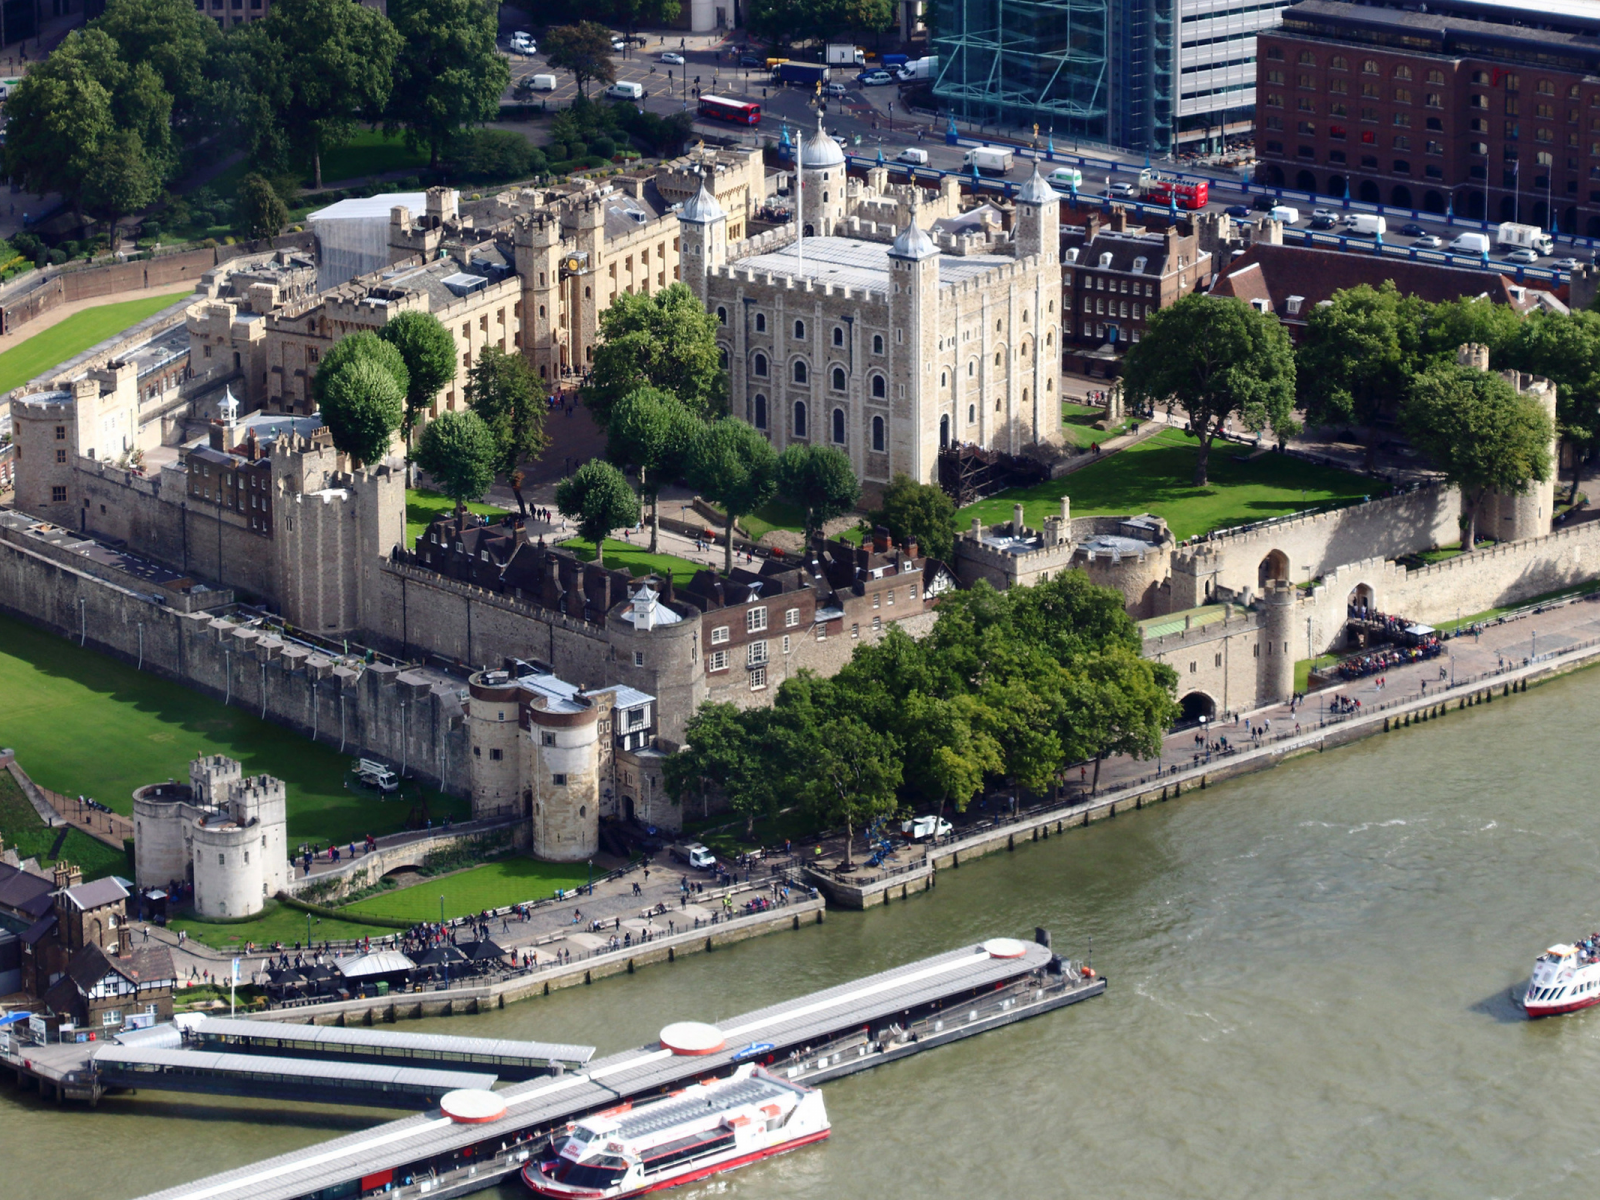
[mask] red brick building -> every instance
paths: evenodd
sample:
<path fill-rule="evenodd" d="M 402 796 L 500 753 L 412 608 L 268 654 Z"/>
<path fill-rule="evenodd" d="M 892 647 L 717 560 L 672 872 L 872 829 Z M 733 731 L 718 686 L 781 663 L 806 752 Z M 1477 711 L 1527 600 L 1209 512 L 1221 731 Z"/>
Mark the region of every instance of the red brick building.
<path fill-rule="evenodd" d="M 1552 216 L 1562 232 L 1600 237 L 1600 2 L 1581 0 L 1538 6 L 1519 0 L 1430 0 L 1426 8 L 1399 0 L 1305 0 L 1285 11 L 1281 27 L 1257 36 L 1257 182 L 1350 198 L 1409 209 L 1552 226 Z"/>

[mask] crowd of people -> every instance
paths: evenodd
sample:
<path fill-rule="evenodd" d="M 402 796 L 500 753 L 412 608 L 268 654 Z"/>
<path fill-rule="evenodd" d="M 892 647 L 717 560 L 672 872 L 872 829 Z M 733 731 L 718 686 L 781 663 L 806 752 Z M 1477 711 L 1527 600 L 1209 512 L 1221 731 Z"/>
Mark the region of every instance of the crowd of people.
<path fill-rule="evenodd" d="M 1344 660 L 1337 666 L 1337 673 L 1342 679 L 1352 680 L 1374 676 L 1383 676 L 1389 671 L 1437 657 L 1444 652 L 1437 634 L 1430 634 L 1419 641 L 1416 645 L 1390 648 Z"/>

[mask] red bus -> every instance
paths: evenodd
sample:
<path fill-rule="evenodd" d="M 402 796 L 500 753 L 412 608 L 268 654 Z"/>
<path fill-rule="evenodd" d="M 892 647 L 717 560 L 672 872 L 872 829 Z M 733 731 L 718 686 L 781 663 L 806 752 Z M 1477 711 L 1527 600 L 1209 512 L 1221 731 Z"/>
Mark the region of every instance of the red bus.
<path fill-rule="evenodd" d="M 1150 172 L 1144 172 L 1142 180 L 1144 197 L 1148 202 L 1171 205 L 1175 196 L 1177 207 L 1189 210 L 1200 210 L 1205 208 L 1209 201 L 1209 185 L 1207 180 L 1189 181 L 1179 177 Z"/>
<path fill-rule="evenodd" d="M 701 95 L 698 104 L 698 115 L 703 118 L 710 118 L 739 124 L 758 125 L 761 119 L 761 108 L 759 104 L 742 102 L 727 98 L 710 95 Z"/>

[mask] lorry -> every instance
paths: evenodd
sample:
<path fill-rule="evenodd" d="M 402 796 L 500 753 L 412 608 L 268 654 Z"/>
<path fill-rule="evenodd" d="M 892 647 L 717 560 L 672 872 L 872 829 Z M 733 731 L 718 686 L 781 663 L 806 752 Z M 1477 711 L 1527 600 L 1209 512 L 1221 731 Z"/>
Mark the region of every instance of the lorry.
<path fill-rule="evenodd" d="M 826 64 L 786 61 L 778 65 L 774 75 L 774 82 L 779 85 L 812 87 L 830 82 L 830 69 Z"/>
<path fill-rule="evenodd" d="M 953 826 L 948 820 L 933 816 L 922 816 L 906 820 L 902 823 L 901 830 L 903 836 L 909 840 L 918 841 L 947 836 L 952 832 Z"/>
<path fill-rule="evenodd" d="M 864 66 L 866 61 L 864 50 L 851 44 L 827 44 L 825 55 L 826 63 L 830 65 L 851 66 Z"/>
<path fill-rule="evenodd" d="M 1387 226 L 1385 217 L 1379 215 L 1358 213 L 1350 216 L 1347 222 L 1347 229 L 1350 234 L 1358 236 L 1378 236 L 1387 233 Z"/>
<path fill-rule="evenodd" d="M 399 780 L 394 771 L 377 760 L 363 758 L 358 761 L 356 774 L 361 783 L 375 788 L 380 792 L 386 794 L 396 792 L 399 787 Z"/>
<path fill-rule="evenodd" d="M 928 56 L 909 61 L 902 65 L 899 72 L 899 78 L 901 82 L 909 82 L 924 81 L 932 78 L 938 67 L 938 56 Z"/>
<path fill-rule="evenodd" d="M 716 857 L 702 844 L 694 842 L 673 844 L 669 849 L 669 854 L 673 859 L 699 870 L 710 870 L 716 867 Z"/>
<path fill-rule="evenodd" d="M 1479 232 L 1469 232 L 1458 235 L 1445 248 L 1452 253 L 1466 254 L 1481 256 L 1488 253 L 1490 246 L 1490 241 L 1487 234 Z"/>
<path fill-rule="evenodd" d="M 1504 222 L 1498 226 L 1496 239 L 1499 248 L 1528 248 L 1543 256 L 1547 256 L 1554 252 L 1554 241 L 1552 236 L 1537 226 L 1510 222 Z"/>
<path fill-rule="evenodd" d="M 1012 169 L 1014 158 L 1014 151 L 1008 147 L 975 147 L 966 152 L 963 162 L 963 168 L 967 170 L 975 169 L 984 174 L 1004 175 Z"/>

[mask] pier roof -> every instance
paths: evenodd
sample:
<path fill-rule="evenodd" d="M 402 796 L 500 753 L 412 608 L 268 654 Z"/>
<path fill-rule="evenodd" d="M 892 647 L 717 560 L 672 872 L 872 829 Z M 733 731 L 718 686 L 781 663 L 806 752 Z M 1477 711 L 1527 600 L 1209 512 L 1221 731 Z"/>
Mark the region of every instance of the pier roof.
<path fill-rule="evenodd" d="M 240 1042 L 291 1047 L 301 1053 L 314 1053 L 312 1046 L 324 1047 L 330 1057 L 355 1052 L 391 1051 L 417 1059 L 450 1055 L 453 1061 L 471 1063 L 481 1059 L 524 1060 L 542 1065 L 552 1060 L 568 1064 L 585 1064 L 594 1056 L 594 1047 L 585 1045 L 414 1033 L 353 1027 L 289 1025 L 285 1023 L 225 1018 L 209 1018 L 198 1025 L 193 1032 L 204 1041 Z"/>

